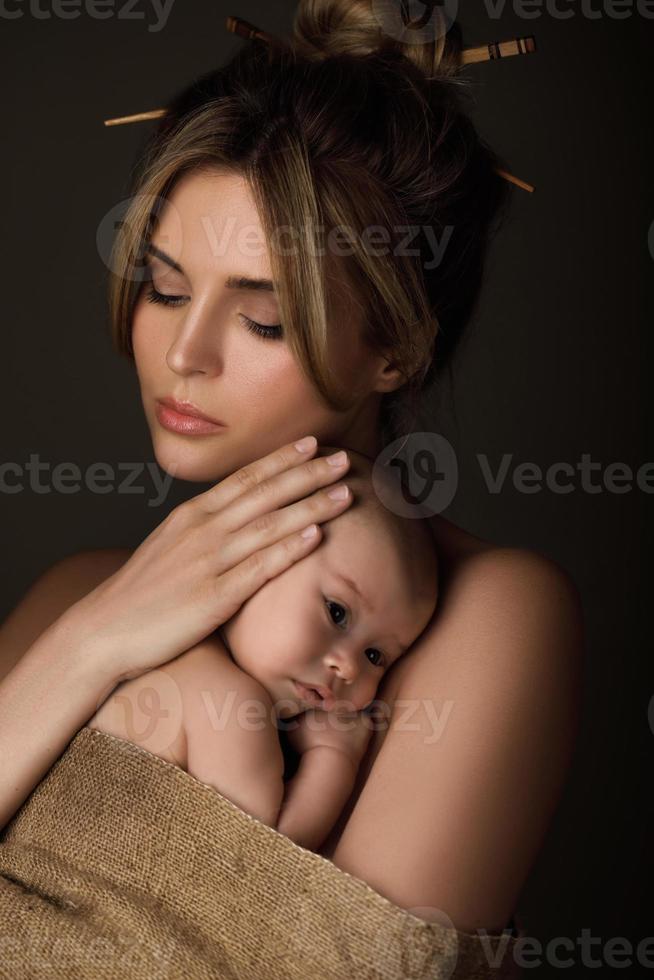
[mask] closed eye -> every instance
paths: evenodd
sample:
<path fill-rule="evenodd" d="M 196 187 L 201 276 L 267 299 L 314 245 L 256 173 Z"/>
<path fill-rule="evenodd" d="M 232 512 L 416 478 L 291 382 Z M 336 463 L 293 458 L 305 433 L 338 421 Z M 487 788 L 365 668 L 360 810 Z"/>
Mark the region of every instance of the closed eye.
<path fill-rule="evenodd" d="M 282 339 L 283 333 L 282 324 L 267 325 L 258 323 L 247 316 L 243 314 L 239 314 L 249 331 L 268 340 L 278 340 Z M 159 304 L 168 307 L 177 307 L 183 304 L 187 297 L 175 295 L 163 294 L 156 290 L 151 283 L 147 295 L 148 302 Z"/>
<path fill-rule="evenodd" d="M 164 294 L 162 294 L 155 289 L 153 285 L 150 285 L 147 296 L 148 302 L 161 304 L 167 306 L 177 306 L 181 305 L 186 297 Z"/>
<path fill-rule="evenodd" d="M 281 340 L 283 331 L 281 324 L 273 325 L 266 325 L 260 324 L 243 314 L 238 314 L 246 324 L 250 331 L 269 340 Z"/>

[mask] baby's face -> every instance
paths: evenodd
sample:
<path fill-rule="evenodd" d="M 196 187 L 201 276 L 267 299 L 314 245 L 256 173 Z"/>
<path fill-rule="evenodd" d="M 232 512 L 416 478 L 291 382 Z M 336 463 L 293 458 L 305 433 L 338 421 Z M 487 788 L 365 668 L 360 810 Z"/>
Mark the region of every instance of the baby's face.
<path fill-rule="evenodd" d="M 390 534 L 377 522 L 366 524 L 346 513 L 322 526 L 323 539 L 312 553 L 260 588 L 221 630 L 235 662 L 264 686 L 272 698 L 278 718 L 290 717 L 314 706 L 323 710 L 360 710 L 374 700 L 379 683 L 390 666 L 403 654 L 428 624 L 436 603 L 436 590 L 411 580 Z M 310 687 L 321 689 L 319 695 L 303 690 Z"/>

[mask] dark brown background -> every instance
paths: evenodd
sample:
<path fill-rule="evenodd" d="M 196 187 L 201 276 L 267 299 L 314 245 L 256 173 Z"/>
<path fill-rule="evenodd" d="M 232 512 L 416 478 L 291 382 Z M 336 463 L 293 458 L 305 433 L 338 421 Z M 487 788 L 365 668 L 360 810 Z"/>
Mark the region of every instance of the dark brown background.
<path fill-rule="evenodd" d="M 500 21 L 490 21 L 482 3 L 460 3 L 465 44 L 535 33 L 538 54 L 475 67 L 478 126 L 519 175 L 538 188 L 533 196 L 516 189 L 510 217 L 493 249 L 482 307 L 456 369 L 456 382 L 426 416 L 424 428 L 443 433 L 457 449 L 460 487 L 446 517 L 496 543 L 535 548 L 568 568 L 583 596 L 588 634 L 583 727 L 566 792 L 521 903 L 529 931 L 543 942 L 555 936 L 579 937 L 584 927 L 603 941 L 623 935 L 635 943 L 654 931 L 644 912 L 651 904 L 645 868 L 652 813 L 645 810 L 645 791 L 651 779 L 653 735 L 646 716 L 652 688 L 642 677 L 652 652 L 649 603 L 652 497 L 636 488 L 624 494 L 575 492 L 519 494 L 508 479 L 500 494 L 489 493 L 476 454 L 485 454 L 495 471 L 504 453 L 546 467 L 559 460 L 576 464 L 585 452 L 604 467 L 619 460 L 635 469 L 654 458 L 647 393 L 652 361 L 652 271 L 647 235 L 654 218 L 652 184 L 651 65 L 654 23 L 641 17 L 559 20 L 546 13 L 533 21 L 519 18 L 508 2 Z M 147 31 L 156 18 L 146 0 L 134 7 L 147 19 L 93 19 L 82 8 L 78 19 L 38 19 L 20 0 L 7 0 L 7 7 L 25 11 L 20 19 L 0 18 L 2 97 L 3 338 L 4 394 L 2 460 L 25 464 L 33 452 L 50 465 L 153 461 L 133 367 L 112 352 L 106 315 L 105 268 L 96 248 L 96 231 L 103 216 L 127 195 L 127 177 L 150 124 L 106 129 L 102 119 L 162 106 L 177 88 L 220 62 L 242 42 L 224 30 L 225 17 L 232 12 L 276 34 L 290 30 L 294 3 L 244 0 L 236 10 L 223 1 L 177 0 L 163 31 Z M 175 504 L 206 487 L 177 483 L 161 508 L 148 507 L 152 483 L 142 477 L 143 494 L 49 493 L 1 493 L 3 558 L 0 616 L 10 611 L 34 578 L 52 562 L 81 548 L 138 544 Z M 560 974 L 552 965 L 532 971 L 540 976 Z M 583 971 L 579 953 L 571 974 Z"/>

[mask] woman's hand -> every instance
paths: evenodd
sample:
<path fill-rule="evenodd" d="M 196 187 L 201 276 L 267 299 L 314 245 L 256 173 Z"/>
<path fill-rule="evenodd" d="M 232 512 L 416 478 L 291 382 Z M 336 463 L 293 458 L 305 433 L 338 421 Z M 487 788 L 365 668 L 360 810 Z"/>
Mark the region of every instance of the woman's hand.
<path fill-rule="evenodd" d="M 328 457 L 312 458 L 318 445 L 314 438 L 308 452 L 301 452 L 291 443 L 226 477 L 218 485 L 175 508 L 116 572 L 67 610 L 63 617 L 71 634 L 80 642 L 87 638 L 109 676 L 116 681 L 137 676 L 170 660 L 204 639 L 237 612 L 241 605 L 266 582 L 312 551 L 322 538 L 319 526 L 313 538 L 301 537 L 303 529 L 341 514 L 352 501 L 351 490 L 343 501 L 327 496 L 337 479 L 347 473 L 349 458 L 340 466 L 331 465 Z"/>

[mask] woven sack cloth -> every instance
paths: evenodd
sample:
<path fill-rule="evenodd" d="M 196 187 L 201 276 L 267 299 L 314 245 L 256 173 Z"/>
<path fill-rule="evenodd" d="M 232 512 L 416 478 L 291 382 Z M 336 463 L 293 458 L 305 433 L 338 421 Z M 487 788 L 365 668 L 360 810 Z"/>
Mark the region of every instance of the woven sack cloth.
<path fill-rule="evenodd" d="M 513 954 L 517 941 L 508 931 L 497 935 L 462 933 L 399 908 L 362 881 L 256 819 L 195 777 L 128 741 L 85 727 L 76 736 L 0 835 L 0 979 L 45 978 L 155 980 L 161 978 L 218 978 L 224 980 L 500 980 L 519 975 Z"/>

